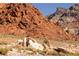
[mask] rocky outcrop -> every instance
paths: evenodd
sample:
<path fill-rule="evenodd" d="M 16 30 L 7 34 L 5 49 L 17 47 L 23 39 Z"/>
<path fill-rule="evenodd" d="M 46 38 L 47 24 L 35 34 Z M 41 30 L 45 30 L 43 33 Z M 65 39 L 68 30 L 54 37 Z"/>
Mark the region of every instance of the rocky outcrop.
<path fill-rule="evenodd" d="M 32 4 L 20 4 L 16 3 L 18 4 L 14 4 L 10 3 L 12 4 L 0 4 L 0 34 L 6 34 L 15 35 L 28 36 L 40 38 L 44 37 L 45 38 L 61 39 L 70 39 L 60 27 L 55 25 L 54 23 L 50 23 L 39 11 L 38 9 L 32 6 Z"/>
<path fill-rule="evenodd" d="M 79 34 L 79 25 L 78 27 L 79 23 L 79 4 L 74 4 L 74 5 L 67 9 L 61 8 L 57 8 L 56 12 L 53 14 L 49 14 L 51 15 L 47 16 L 50 22 L 52 22 L 58 25 L 59 26 L 60 26 L 68 33 L 73 35 L 77 37 L 78 40 Z"/>

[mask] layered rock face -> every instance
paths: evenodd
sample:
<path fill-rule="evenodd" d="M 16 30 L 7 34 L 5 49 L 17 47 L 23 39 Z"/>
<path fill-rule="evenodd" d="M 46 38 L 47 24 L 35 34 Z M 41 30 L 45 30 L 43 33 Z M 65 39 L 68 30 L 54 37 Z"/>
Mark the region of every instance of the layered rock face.
<path fill-rule="evenodd" d="M 58 26 L 57 27 L 54 23 L 50 23 L 39 11 L 39 10 L 33 7 L 32 4 L 0 4 L 0 34 L 6 34 L 15 35 L 28 36 L 42 38 L 44 37 L 45 38 L 62 39 L 69 39 L 71 38 L 67 36 L 69 35 L 66 35 L 64 31 Z"/>
<path fill-rule="evenodd" d="M 48 17 L 49 21 L 54 23 L 57 24 L 57 25 L 62 27 L 66 32 L 75 36 L 76 36 L 77 40 L 79 37 L 79 4 L 74 4 L 74 5 L 67 9 L 61 8 L 57 8 L 56 12 L 54 14 L 50 14 Z"/>

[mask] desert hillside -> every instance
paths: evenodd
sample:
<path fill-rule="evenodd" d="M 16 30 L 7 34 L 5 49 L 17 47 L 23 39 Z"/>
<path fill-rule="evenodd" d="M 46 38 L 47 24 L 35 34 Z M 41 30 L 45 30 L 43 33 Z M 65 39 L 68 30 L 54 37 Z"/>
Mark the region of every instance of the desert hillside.
<path fill-rule="evenodd" d="M 41 11 L 40 11 L 31 4 L 19 3 L 9 3 L 7 4 L 0 4 L 0 57 L 1 55 L 5 56 L 3 55 L 10 56 L 44 56 L 53 55 L 51 56 L 55 55 L 59 56 L 64 55 L 62 56 L 71 55 L 79 55 L 79 39 L 78 41 L 79 33 L 79 29 L 77 28 L 79 28 L 78 24 L 79 25 L 78 19 L 79 13 L 79 4 L 75 4 L 75 5 L 70 7 L 69 9 L 59 8 L 57 10 L 54 14 L 52 14 L 47 17 L 42 14 Z"/>
<path fill-rule="evenodd" d="M 16 35 L 28 36 L 40 38 L 44 37 L 45 38 L 61 39 L 70 39 L 61 28 L 62 27 L 57 26 L 53 23 L 50 23 L 42 14 L 38 9 L 32 6 L 32 4 L 0 4 L 0 34 L 3 34 Z"/>
<path fill-rule="evenodd" d="M 49 20 L 49 21 L 54 23 L 57 24 L 57 25 L 62 27 L 66 32 L 75 36 L 76 36 L 76 39 L 79 39 L 79 4 L 75 4 L 67 9 L 61 7 L 57 8 L 56 12 L 47 16 L 47 17 Z"/>

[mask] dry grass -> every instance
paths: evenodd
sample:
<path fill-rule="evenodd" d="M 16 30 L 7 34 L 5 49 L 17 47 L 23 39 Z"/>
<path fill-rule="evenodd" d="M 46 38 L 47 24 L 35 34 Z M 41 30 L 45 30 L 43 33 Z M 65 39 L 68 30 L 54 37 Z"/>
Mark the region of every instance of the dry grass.
<path fill-rule="evenodd" d="M 0 45 L 7 45 L 9 43 L 4 42 L 0 42 Z"/>
<path fill-rule="evenodd" d="M 29 50 L 30 52 L 33 52 L 31 55 L 38 53 L 44 56 L 79 56 L 79 53 L 64 53 L 64 52 L 58 52 L 53 49 L 52 50 L 49 49 L 49 47 L 52 47 L 50 46 L 51 44 L 50 44 L 50 41 L 48 39 L 36 39 L 37 41 L 38 42 L 44 45 L 45 48 L 44 49 L 43 51 L 37 50 L 30 47 L 22 47 L 22 46 L 16 46 L 11 48 L 15 48 L 18 49 L 18 52 L 21 52 L 22 49 L 24 52 L 23 53 L 29 54 Z M 6 55 L 8 51 L 10 51 L 10 49 L 9 48 L 0 48 L 0 54 L 2 54 L 2 55 Z M 20 38 L 20 37 L 11 36 L 11 35 L 0 35 L 0 38 Z M 52 45 L 56 46 L 55 45 L 57 45 L 60 46 L 60 44 L 62 45 L 61 43 L 62 43 L 62 41 L 52 41 Z M 0 45 L 7 45 L 7 43 L 3 42 L 0 43 Z M 63 43 L 66 43 L 64 40 Z M 67 42 L 68 44 L 69 42 Z M 60 44 L 57 43 L 60 43 Z M 22 38 L 22 37 L 21 37 Z"/>
<path fill-rule="evenodd" d="M 0 34 L 0 38 L 14 38 L 19 39 L 23 39 L 24 36 L 20 36 L 10 35 L 4 34 Z"/>

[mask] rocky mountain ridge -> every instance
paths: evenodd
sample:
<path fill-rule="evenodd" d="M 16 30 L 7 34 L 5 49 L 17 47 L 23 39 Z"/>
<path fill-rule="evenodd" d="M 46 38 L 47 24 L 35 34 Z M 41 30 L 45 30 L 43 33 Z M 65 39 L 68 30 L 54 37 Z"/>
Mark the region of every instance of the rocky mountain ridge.
<path fill-rule="evenodd" d="M 53 14 L 49 14 L 51 15 L 47 16 L 50 22 L 52 22 L 58 25 L 59 26 L 61 26 L 66 32 L 75 36 L 76 36 L 77 40 L 79 37 L 79 25 L 78 27 L 79 23 L 79 4 L 74 4 L 74 5 L 67 9 L 60 7 L 62 8 L 57 8 L 56 12 Z"/>

